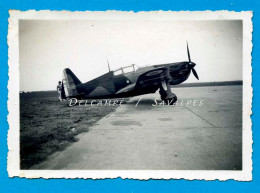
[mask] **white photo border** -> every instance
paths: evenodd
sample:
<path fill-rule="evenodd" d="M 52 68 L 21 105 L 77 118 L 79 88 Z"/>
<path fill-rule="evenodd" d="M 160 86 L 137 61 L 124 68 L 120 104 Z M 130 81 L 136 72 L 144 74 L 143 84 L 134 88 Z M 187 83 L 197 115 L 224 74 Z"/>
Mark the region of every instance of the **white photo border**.
<path fill-rule="evenodd" d="M 73 12 L 69 11 L 52 11 L 48 10 L 38 11 L 32 10 L 26 11 L 10 10 L 9 26 L 8 33 L 9 78 L 8 87 L 8 109 L 9 113 L 8 118 L 9 127 L 8 136 L 8 166 L 7 166 L 9 177 L 36 178 L 73 178 L 96 179 L 115 178 L 148 180 L 149 179 L 167 179 L 208 180 L 227 180 L 232 179 L 240 181 L 252 181 L 252 132 L 251 128 L 252 124 L 251 119 L 252 109 L 252 69 L 251 65 L 252 35 L 253 26 L 251 20 L 253 13 L 250 11 L 235 12 L 231 11 L 179 11 L 181 12 L 167 11 L 131 12 L 119 11 L 89 11 L 81 12 L 77 11 Z M 242 156 L 242 171 L 216 170 L 126 170 L 20 170 L 20 158 L 19 133 L 20 129 L 19 112 L 19 19 L 42 20 L 113 20 L 148 20 L 190 20 L 243 20 L 243 109 Z"/>

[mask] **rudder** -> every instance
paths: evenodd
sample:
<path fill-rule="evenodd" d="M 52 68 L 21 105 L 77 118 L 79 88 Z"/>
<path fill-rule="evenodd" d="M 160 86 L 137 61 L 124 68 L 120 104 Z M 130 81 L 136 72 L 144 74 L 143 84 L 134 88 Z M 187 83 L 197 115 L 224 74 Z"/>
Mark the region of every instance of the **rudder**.
<path fill-rule="evenodd" d="M 63 76 L 62 81 L 64 85 L 65 94 L 67 98 L 70 97 L 76 96 L 80 94 L 78 93 L 77 89 L 77 85 L 81 84 L 81 82 L 69 68 L 67 68 L 63 70 Z"/>

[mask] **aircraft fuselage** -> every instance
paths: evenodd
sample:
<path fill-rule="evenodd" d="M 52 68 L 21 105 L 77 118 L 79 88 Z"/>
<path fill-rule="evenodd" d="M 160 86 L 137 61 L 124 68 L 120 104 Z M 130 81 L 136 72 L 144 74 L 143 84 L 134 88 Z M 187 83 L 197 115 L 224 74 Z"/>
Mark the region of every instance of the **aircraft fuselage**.
<path fill-rule="evenodd" d="M 189 77 L 191 70 L 189 67 L 189 62 L 179 62 L 177 63 L 172 63 L 159 65 L 155 65 L 139 68 L 131 72 L 125 73 L 122 67 L 122 74 L 115 74 L 115 71 L 111 71 L 88 82 L 81 84 L 76 85 L 77 92 L 79 93 L 79 98 L 115 98 L 135 96 L 144 94 L 153 93 L 159 88 L 160 84 L 157 80 L 151 80 L 144 86 L 138 87 L 137 81 L 140 76 L 146 72 L 152 71 L 156 73 L 156 69 L 169 68 L 170 70 L 170 76 L 173 78 L 169 82 L 170 85 L 176 85 L 181 83 L 185 81 Z M 132 87 L 135 86 L 135 88 L 127 91 L 127 87 Z M 118 92 L 123 89 L 126 88 L 125 92 Z M 153 75 L 151 73 L 151 78 Z"/>

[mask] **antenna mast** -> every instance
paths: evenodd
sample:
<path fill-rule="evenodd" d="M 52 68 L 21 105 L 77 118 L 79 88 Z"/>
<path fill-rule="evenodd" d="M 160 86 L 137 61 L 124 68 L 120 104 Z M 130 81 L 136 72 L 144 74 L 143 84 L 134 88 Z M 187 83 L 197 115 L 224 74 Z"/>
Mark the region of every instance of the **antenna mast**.
<path fill-rule="evenodd" d="M 111 71 L 110 68 L 110 66 L 108 60 L 107 61 L 109 72 Z"/>

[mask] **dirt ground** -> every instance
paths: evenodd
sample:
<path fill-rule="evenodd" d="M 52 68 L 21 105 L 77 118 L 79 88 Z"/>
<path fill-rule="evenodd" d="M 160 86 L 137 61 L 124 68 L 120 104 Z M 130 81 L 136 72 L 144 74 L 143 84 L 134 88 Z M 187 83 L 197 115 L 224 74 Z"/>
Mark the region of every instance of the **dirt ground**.
<path fill-rule="evenodd" d="M 41 162 L 47 158 L 47 157 L 55 152 L 63 150 L 72 143 L 78 141 L 77 135 L 84 132 L 88 132 L 88 128 L 97 122 L 98 120 L 112 112 L 118 107 L 116 106 L 104 106 L 100 108 L 97 106 L 77 106 L 69 107 L 68 103 L 60 103 L 57 97 L 57 93 L 52 91 L 44 92 L 22 93 L 20 95 L 20 165 L 21 169 L 28 169 L 32 166 Z"/>

